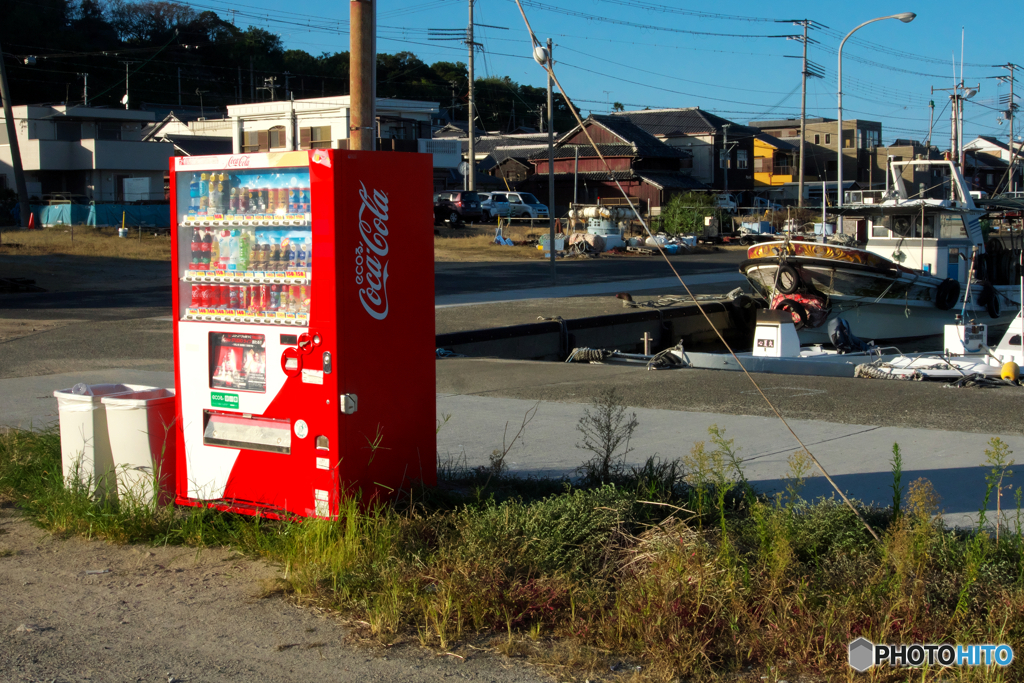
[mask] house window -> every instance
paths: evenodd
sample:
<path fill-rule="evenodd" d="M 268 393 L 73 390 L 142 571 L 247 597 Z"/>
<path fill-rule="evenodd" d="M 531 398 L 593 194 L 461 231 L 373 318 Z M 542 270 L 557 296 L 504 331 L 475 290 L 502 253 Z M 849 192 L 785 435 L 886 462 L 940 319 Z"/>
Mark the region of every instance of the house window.
<path fill-rule="evenodd" d="M 82 127 L 80 122 L 76 121 L 55 121 L 55 134 L 57 140 L 66 141 L 80 141 L 82 136 Z"/>
<path fill-rule="evenodd" d="M 244 131 L 243 136 L 242 153 L 252 153 L 267 150 L 261 150 L 259 140 L 260 132 L 254 131 Z"/>
<path fill-rule="evenodd" d="M 873 130 L 869 129 L 864 131 L 866 135 L 866 146 L 870 148 L 871 147 L 876 147 L 881 145 L 881 134 L 879 130 Z"/>
<path fill-rule="evenodd" d="M 800 136 L 799 135 L 799 130 L 797 129 L 788 129 L 787 131 L 786 129 L 785 137 L 791 138 Z"/>
<path fill-rule="evenodd" d="M 122 129 L 120 123 L 101 122 L 97 124 L 97 133 L 96 138 L 100 140 L 121 140 L 121 135 Z"/>
<path fill-rule="evenodd" d="M 994 177 L 992 173 L 988 173 L 987 175 L 986 173 L 986 184 L 989 186 L 993 185 L 994 179 Z"/>
<path fill-rule="evenodd" d="M 738 169 L 748 169 L 748 152 L 745 150 L 737 150 L 736 155 L 736 159 L 737 163 L 736 165 Z"/>
<path fill-rule="evenodd" d="M 814 144 L 819 145 L 820 143 L 820 134 L 815 134 L 814 137 Z"/>
<path fill-rule="evenodd" d="M 889 237 L 889 230 L 882 219 L 876 222 L 874 220 L 872 223 L 872 228 L 871 237 Z"/>
<path fill-rule="evenodd" d="M 729 154 L 728 150 L 719 150 L 719 167 L 725 169 L 730 168 L 730 163 Z"/>
<path fill-rule="evenodd" d="M 831 142 L 831 134 L 825 134 L 825 144 L 830 146 Z"/>
<path fill-rule="evenodd" d="M 323 149 L 331 147 L 331 126 L 319 126 L 317 127 L 300 128 L 300 149 Z"/>
<path fill-rule="evenodd" d="M 950 214 L 940 214 L 940 238 L 955 238 L 967 236 L 963 219 L 960 215 Z"/>
<path fill-rule="evenodd" d="M 773 164 L 777 173 L 784 174 L 789 174 L 790 160 L 788 156 L 783 154 L 774 154 Z"/>
<path fill-rule="evenodd" d="M 286 147 L 286 130 L 284 126 L 276 126 L 269 129 L 269 147 L 272 149 Z"/>

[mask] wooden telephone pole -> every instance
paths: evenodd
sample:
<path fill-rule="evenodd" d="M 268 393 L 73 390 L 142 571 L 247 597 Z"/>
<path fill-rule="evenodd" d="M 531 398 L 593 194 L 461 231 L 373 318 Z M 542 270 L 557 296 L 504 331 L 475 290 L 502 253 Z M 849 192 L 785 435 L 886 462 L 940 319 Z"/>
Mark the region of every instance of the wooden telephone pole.
<path fill-rule="evenodd" d="M 12 159 L 12 163 L 19 202 L 21 227 L 28 228 L 31 210 L 22 163 L 16 125 L 14 119 L 12 108 L 12 103 L 3 56 L 2 48 L 0 48 L 0 96 L 2 103 Z"/>

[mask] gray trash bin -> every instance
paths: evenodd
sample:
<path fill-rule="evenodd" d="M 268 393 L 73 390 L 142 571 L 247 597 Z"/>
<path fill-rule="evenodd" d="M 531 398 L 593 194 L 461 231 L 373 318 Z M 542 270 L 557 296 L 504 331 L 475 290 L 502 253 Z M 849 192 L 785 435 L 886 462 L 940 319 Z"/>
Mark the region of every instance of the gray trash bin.
<path fill-rule="evenodd" d="M 154 504 L 164 505 L 174 500 L 176 443 L 175 430 L 176 409 L 174 389 L 147 387 L 125 393 L 106 396 L 101 399 L 105 409 L 113 465 L 116 475 L 118 496 L 121 503 L 136 504 L 152 508 Z"/>
<path fill-rule="evenodd" d="M 86 487 L 92 497 L 103 498 L 115 492 L 114 469 L 109 440 L 105 408 L 101 401 L 103 397 L 128 393 L 132 391 L 132 386 L 121 384 L 78 384 L 71 388 L 54 391 L 58 406 L 63 476 L 66 485 L 80 485 Z"/>

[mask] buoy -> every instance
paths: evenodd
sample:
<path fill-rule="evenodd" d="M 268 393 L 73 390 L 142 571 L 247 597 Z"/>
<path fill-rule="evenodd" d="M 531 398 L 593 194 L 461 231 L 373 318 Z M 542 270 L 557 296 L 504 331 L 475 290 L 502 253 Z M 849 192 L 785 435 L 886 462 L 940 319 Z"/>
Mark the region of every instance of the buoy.
<path fill-rule="evenodd" d="M 1016 381 L 1020 378 L 1020 369 L 1017 363 L 1011 361 L 1003 364 L 1001 371 L 1001 378 L 1005 380 Z"/>

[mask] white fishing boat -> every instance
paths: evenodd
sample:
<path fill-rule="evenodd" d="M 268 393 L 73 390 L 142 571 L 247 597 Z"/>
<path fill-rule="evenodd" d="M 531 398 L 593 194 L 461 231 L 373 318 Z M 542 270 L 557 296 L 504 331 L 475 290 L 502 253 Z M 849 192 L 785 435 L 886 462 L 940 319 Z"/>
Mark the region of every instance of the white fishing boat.
<path fill-rule="evenodd" d="M 984 319 L 990 325 L 1008 324 L 1020 309 L 1019 276 L 1013 268 L 1003 273 L 1006 281 L 980 280 L 975 276 L 977 260 L 984 257 L 986 248 L 980 221 L 986 210 L 976 207 L 959 168 L 951 161 L 927 160 L 889 161 L 885 191 L 876 198 L 865 192 L 859 201 L 843 207 L 843 214 L 867 219 L 865 248 L 788 239 L 751 246 L 739 268 L 772 308 L 790 313 L 802 343 L 827 343 L 827 322 L 840 317 L 848 321 L 855 334 L 864 339 L 887 340 L 939 335 L 958 313 L 966 320 Z M 949 195 L 944 198 L 928 198 L 922 193 L 909 193 L 902 177 L 906 167 L 929 167 L 933 179 L 948 173 Z"/>

